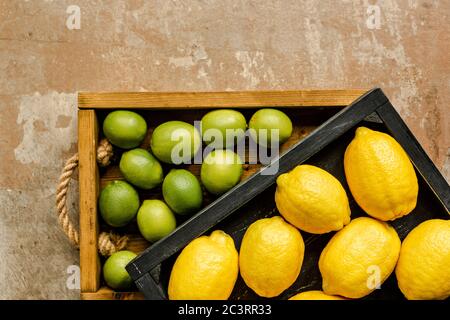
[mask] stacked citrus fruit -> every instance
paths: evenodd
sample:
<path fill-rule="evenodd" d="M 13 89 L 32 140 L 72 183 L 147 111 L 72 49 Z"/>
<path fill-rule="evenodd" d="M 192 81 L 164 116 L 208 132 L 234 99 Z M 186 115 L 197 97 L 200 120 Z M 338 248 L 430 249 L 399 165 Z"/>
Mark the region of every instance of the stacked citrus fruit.
<path fill-rule="evenodd" d="M 243 173 L 243 159 L 238 154 L 238 144 L 242 143 L 246 137 L 247 121 L 240 112 L 229 109 L 222 109 L 206 113 L 201 120 L 200 127 L 181 121 L 167 121 L 154 127 L 147 142 L 148 130 L 147 121 L 137 112 L 120 110 L 111 112 L 107 115 L 103 123 L 103 132 L 107 139 L 116 147 L 120 155 L 119 168 L 124 180 L 114 180 L 101 191 L 99 199 L 99 210 L 104 221 L 112 227 L 123 227 L 135 220 L 140 232 L 147 241 L 153 243 L 167 236 L 176 229 L 177 221 L 200 210 L 203 204 L 204 192 L 218 197 L 238 184 Z M 230 294 L 238 273 L 238 259 L 233 240 L 222 232 L 216 231 L 209 237 L 200 238 L 193 242 L 180 259 L 181 271 L 173 273 L 174 282 L 187 282 L 198 285 L 199 290 L 193 290 L 189 295 L 175 285 L 169 291 L 170 295 L 186 298 L 225 298 Z M 281 111 L 270 109 L 256 112 L 250 120 L 252 135 L 260 145 L 272 145 L 284 142 L 292 133 L 292 124 L 289 118 Z M 113 254 L 107 260 L 103 269 L 105 281 L 110 287 L 117 290 L 129 288 L 132 282 L 124 267 L 136 256 L 132 252 L 124 250 Z M 195 163 L 199 154 L 203 161 L 200 170 L 200 180 L 184 165 Z M 141 190 L 150 190 L 160 188 L 161 199 L 143 199 Z M 209 279 L 216 279 L 219 290 L 214 286 L 204 292 L 201 288 L 202 284 L 207 285 Z M 203 256 L 202 260 L 190 260 L 193 255 Z M 220 281 L 226 281 L 225 287 L 218 286 Z M 275 142 L 265 141 L 275 136 Z M 201 149 L 203 142 L 206 149 Z"/>
<path fill-rule="evenodd" d="M 398 234 L 388 222 L 408 214 L 415 208 L 418 195 L 418 184 L 415 171 L 406 153 L 398 143 L 387 134 L 361 127 L 356 130 L 354 139 L 348 146 L 343 159 L 346 179 L 351 193 L 356 202 L 369 216 L 352 219 L 347 194 L 340 182 L 325 170 L 311 165 L 299 165 L 290 172 L 278 176 L 275 200 L 280 216 L 258 220 L 249 226 L 242 240 L 239 252 L 239 272 L 248 287 L 261 297 L 277 297 L 291 286 L 299 276 L 305 252 L 305 247 L 300 231 L 316 234 L 320 234 L 337 231 L 322 251 L 318 265 L 322 278 L 322 291 L 305 291 L 292 296 L 289 300 L 342 300 L 363 298 L 381 286 L 386 279 L 395 271 L 400 289 L 407 299 L 444 299 L 450 296 L 450 221 L 438 219 L 428 220 L 417 226 L 404 240 L 402 244 Z M 198 286 L 194 287 L 187 281 L 182 281 L 176 274 L 193 272 L 185 267 L 183 261 L 198 261 L 199 254 L 188 250 L 189 244 L 182 252 L 173 268 L 169 284 L 169 298 L 174 299 L 184 299 L 175 292 L 206 290 L 212 285 L 229 288 L 229 282 L 236 278 L 230 277 L 222 282 L 209 278 L 206 264 L 199 267 L 205 280 Z"/>
<path fill-rule="evenodd" d="M 395 272 L 400 290 L 407 299 L 444 299 L 450 296 L 450 221 L 438 219 L 425 221 L 412 230 L 402 242 L 390 222 L 411 213 L 416 206 L 419 189 L 415 171 L 405 151 L 391 136 L 360 126 L 342 158 L 345 174 L 345 185 L 326 170 L 312 165 L 302 164 L 277 178 L 277 186 L 274 198 L 279 215 L 254 221 L 247 229 L 238 249 L 231 236 L 219 230 L 195 239 L 182 250 L 173 265 L 168 286 L 169 299 L 229 299 L 239 274 L 247 286 L 260 296 L 269 298 L 280 296 L 300 277 L 305 253 L 305 246 L 301 232 L 313 234 L 335 233 L 323 249 L 317 266 L 322 276 L 322 290 L 304 291 L 292 296 L 289 300 L 343 300 L 363 298 L 381 286 L 390 275 Z M 240 143 L 246 135 L 247 124 L 244 116 L 235 110 L 217 110 L 204 115 L 199 129 L 185 122 L 173 121 L 162 123 L 154 129 L 150 139 L 150 150 L 139 148 L 146 135 L 147 125 L 142 117 L 134 113 L 118 111 L 110 113 L 104 123 L 104 134 L 114 145 L 129 150 L 122 153 L 120 169 L 126 181 L 114 181 L 102 190 L 99 201 L 100 211 L 104 220 L 113 227 L 124 226 L 136 217 L 139 230 L 148 241 L 154 242 L 166 236 L 175 229 L 179 217 L 193 214 L 202 207 L 204 192 L 217 196 L 227 192 L 240 181 L 243 171 L 243 159 L 230 147 Z M 292 133 L 292 123 L 285 113 L 274 109 L 263 109 L 256 112 L 249 121 L 249 136 L 263 148 L 273 148 L 285 142 Z M 128 251 L 121 251 L 112 255 L 104 265 L 105 282 L 114 289 L 124 289 L 132 283 L 123 267 L 136 255 Z M 192 162 L 202 150 L 202 141 L 205 147 L 199 181 L 194 174 L 178 165 Z M 160 186 L 162 190 L 162 199 L 140 199 L 136 189 L 152 189 Z M 367 216 L 351 219 L 349 193 Z"/>

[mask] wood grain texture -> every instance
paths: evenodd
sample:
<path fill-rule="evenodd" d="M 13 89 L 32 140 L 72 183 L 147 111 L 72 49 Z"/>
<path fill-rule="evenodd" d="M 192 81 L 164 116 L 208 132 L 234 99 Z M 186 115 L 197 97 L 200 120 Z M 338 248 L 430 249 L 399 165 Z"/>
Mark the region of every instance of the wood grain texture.
<path fill-rule="evenodd" d="M 79 190 L 80 234 L 80 258 L 81 280 L 81 292 L 97 292 L 99 288 L 100 278 L 100 267 L 97 244 L 98 234 L 98 229 L 97 202 L 99 183 L 99 176 L 96 157 L 98 134 L 97 118 L 94 110 L 79 110 L 78 115 L 78 143 L 79 165 Z"/>
<path fill-rule="evenodd" d="M 127 243 L 126 250 L 129 250 L 137 254 L 139 254 L 143 251 L 150 246 L 150 243 L 145 240 L 140 234 L 127 234 L 127 235 L 129 239 Z"/>
<path fill-rule="evenodd" d="M 362 89 L 354 89 L 350 90 L 311 90 L 289 91 L 265 91 L 231 92 L 124 92 L 110 92 L 98 93 L 82 92 L 78 94 L 78 102 L 79 108 L 115 108 L 128 109 L 130 108 L 139 109 L 153 108 L 151 109 L 176 108 L 182 109 L 189 108 L 203 108 L 220 107 L 224 108 L 228 107 L 251 108 L 264 106 L 265 107 L 287 107 L 310 106 L 346 106 L 352 102 L 367 91 Z"/>
<path fill-rule="evenodd" d="M 81 292 L 81 300 L 144 300 L 143 294 L 139 292 L 116 292 L 107 287 L 101 287 L 98 291 L 94 292 Z"/>

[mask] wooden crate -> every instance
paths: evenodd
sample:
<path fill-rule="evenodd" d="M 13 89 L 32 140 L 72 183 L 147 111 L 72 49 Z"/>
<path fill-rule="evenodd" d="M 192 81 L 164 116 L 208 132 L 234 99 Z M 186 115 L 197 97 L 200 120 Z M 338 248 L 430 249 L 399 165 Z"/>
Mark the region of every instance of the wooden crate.
<path fill-rule="evenodd" d="M 80 226 L 81 299 L 143 299 L 142 293 L 136 292 L 115 292 L 104 285 L 101 276 L 101 268 L 102 258 L 98 255 L 97 241 L 99 230 L 110 230 L 99 218 L 97 210 L 97 201 L 99 190 L 112 180 L 123 179 L 118 168 L 117 161 L 106 168 L 98 168 L 96 160 L 96 151 L 98 142 L 101 136 L 101 122 L 108 112 L 115 109 L 132 109 L 144 116 L 147 121 L 149 132 L 141 147 L 148 148 L 152 130 L 160 123 L 171 120 L 183 120 L 189 122 L 199 119 L 211 109 L 228 108 L 240 110 L 248 119 L 256 109 L 266 107 L 276 107 L 288 113 L 293 121 L 294 129 L 292 136 L 281 148 L 282 152 L 300 140 L 343 107 L 349 104 L 365 92 L 365 90 L 305 90 L 301 91 L 269 91 L 247 92 L 159 93 L 78 93 L 78 127 Z M 132 222 L 130 225 L 117 231 L 129 235 L 130 240 L 126 249 L 139 253 L 150 245 L 139 234 L 136 224 Z M 162 198 L 160 188 L 148 191 L 139 191 L 141 200 L 152 198 Z M 259 165 L 246 165 L 242 180 L 246 179 L 258 169 Z M 200 165 L 187 165 L 186 168 L 198 176 Z M 214 197 L 205 193 L 204 205 L 214 201 Z M 164 165 L 165 173 L 170 166 Z"/>

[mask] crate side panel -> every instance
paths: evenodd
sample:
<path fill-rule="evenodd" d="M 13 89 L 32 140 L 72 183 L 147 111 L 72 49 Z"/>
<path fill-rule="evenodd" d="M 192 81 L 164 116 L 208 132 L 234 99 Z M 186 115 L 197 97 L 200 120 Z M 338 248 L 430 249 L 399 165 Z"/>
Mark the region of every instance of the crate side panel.
<path fill-rule="evenodd" d="M 96 156 L 98 133 L 96 114 L 94 110 L 79 110 L 78 115 L 78 143 L 79 165 L 79 180 L 80 222 L 80 258 L 81 280 L 81 292 L 97 292 L 99 288 L 100 278 L 100 266 L 98 254 L 98 244 L 97 246 L 98 233 L 97 199 L 98 195 L 99 177 Z"/>
<path fill-rule="evenodd" d="M 287 107 L 310 106 L 345 106 L 351 103 L 367 91 L 362 89 L 354 89 L 350 90 L 310 90 L 288 91 L 262 91 L 230 92 L 114 92 L 83 92 L 78 94 L 78 103 L 80 108 L 123 108 L 121 109 L 138 108 L 177 108 L 182 109 L 191 108 L 195 109 L 217 107 L 224 108 L 233 107 L 252 108 L 260 106 L 273 107 L 283 106 Z"/>
<path fill-rule="evenodd" d="M 87 292 L 81 293 L 81 300 L 143 300 L 144 298 L 143 294 L 139 292 L 116 292 L 107 287 L 102 287 L 96 292 Z"/>

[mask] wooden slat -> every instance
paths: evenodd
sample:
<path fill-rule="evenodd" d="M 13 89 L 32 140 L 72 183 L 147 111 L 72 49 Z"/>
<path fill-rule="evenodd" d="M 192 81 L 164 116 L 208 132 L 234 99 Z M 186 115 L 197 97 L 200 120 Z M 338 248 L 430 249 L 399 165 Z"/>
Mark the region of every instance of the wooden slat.
<path fill-rule="evenodd" d="M 81 300 L 144 300 L 143 294 L 139 292 L 115 292 L 107 287 L 101 287 L 98 291 L 94 292 L 81 292 Z"/>
<path fill-rule="evenodd" d="M 229 107 L 250 108 L 263 106 L 266 107 L 287 107 L 310 106 L 346 106 L 352 102 L 367 91 L 362 89 L 353 89 L 351 90 L 311 90 L 289 91 L 265 91 L 243 92 L 128 92 L 104 92 L 97 93 L 81 92 L 78 96 L 78 102 L 79 108 L 120 108 L 124 109 L 133 108 L 150 108 L 154 109 L 163 108 L 196 108 Z"/>
<path fill-rule="evenodd" d="M 97 199 L 98 194 L 99 178 L 96 156 L 98 133 L 97 120 L 94 110 L 78 110 L 78 141 L 79 169 L 80 233 L 80 257 L 81 279 L 81 292 L 97 292 L 99 288 L 100 278 L 100 267 L 97 244 L 98 234 Z"/>
<path fill-rule="evenodd" d="M 128 234 L 128 240 L 127 245 L 125 249 L 133 252 L 137 254 L 139 254 L 143 251 L 150 246 L 150 243 L 145 240 L 141 235 L 133 234 Z"/>

